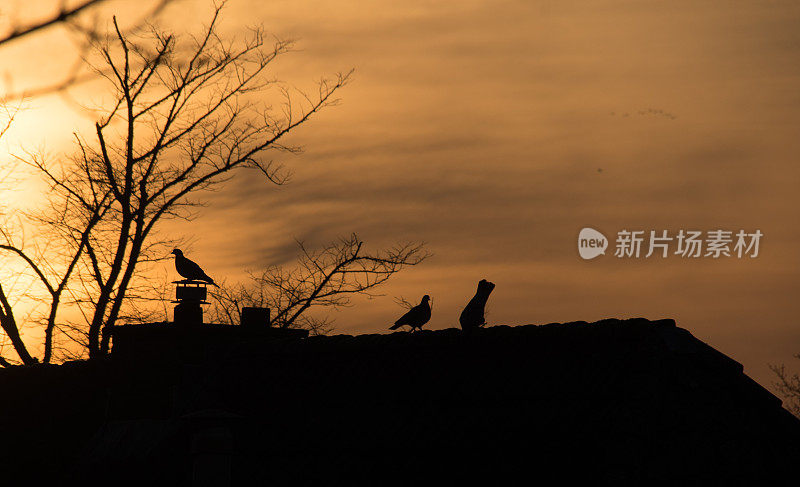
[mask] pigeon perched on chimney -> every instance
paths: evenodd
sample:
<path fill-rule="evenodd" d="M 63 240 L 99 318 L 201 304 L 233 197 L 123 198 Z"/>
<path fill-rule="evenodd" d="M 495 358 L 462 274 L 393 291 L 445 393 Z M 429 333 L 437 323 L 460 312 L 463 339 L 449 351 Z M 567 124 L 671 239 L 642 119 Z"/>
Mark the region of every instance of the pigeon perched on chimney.
<path fill-rule="evenodd" d="M 185 257 L 180 249 L 174 249 L 171 253 L 175 255 L 175 264 L 177 272 L 183 277 L 188 280 L 199 281 L 203 281 L 217 287 L 213 279 L 206 274 L 198 264 Z"/>
<path fill-rule="evenodd" d="M 426 294 L 422 299 L 420 304 L 412 308 L 400 318 L 396 321 L 394 325 L 390 327 L 390 330 L 394 330 L 400 327 L 400 326 L 409 325 L 412 332 L 416 327 L 421 330 L 422 326 L 430 320 L 431 314 L 431 309 L 429 303 L 430 297 Z"/>

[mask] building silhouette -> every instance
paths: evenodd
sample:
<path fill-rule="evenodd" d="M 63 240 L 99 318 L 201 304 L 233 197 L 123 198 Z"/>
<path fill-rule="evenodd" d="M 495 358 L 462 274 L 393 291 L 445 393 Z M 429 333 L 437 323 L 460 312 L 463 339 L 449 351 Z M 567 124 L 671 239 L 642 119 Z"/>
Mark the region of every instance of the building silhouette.
<path fill-rule="evenodd" d="M 266 323 L 247 326 L 159 323 L 118 327 L 110 359 L 0 370 L 0 464 L 6 480 L 22 474 L 31 485 L 275 485 L 430 484 L 474 481 L 561 484 L 577 481 L 600 485 L 772 485 L 795 470 L 800 447 L 800 421 L 781 407 L 781 401 L 744 374 L 741 365 L 667 320 L 612 319 L 595 322 L 487 327 L 466 335 L 457 329 L 376 335 L 307 336 L 303 331 L 272 329 Z"/>

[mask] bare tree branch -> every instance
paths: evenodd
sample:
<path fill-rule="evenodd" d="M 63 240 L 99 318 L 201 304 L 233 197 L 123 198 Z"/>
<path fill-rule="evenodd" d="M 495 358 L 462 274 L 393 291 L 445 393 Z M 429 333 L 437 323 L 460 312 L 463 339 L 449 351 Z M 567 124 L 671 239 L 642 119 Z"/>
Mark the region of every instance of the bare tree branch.
<path fill-rule="evenodd" d="M 18 92 L 7 93 L 1 98 L 6 101 L 20 99 L 55 93 L 65 93 L 71 86 L 96 79 L 98 73 L 84 70 L 86 55 L 90 52 L 92 44 L 105 35 L 95 18 L 90 24 L 78 20 L 90 11 L 97 9 L 108 0 L 85 0 L 69 8 L 65 1 L 60 1 L 58 9 L 50 15 L 31 22 L 24 25 L 12 24 L 10 31 L 0 34 L 0 47 L 35 36 L 52 27 L 61 25 L 77 33 L 83 40 L 76 48 L 75 60 L 64 76 L 57 81 L 36 87 L 29 87 Z M 176 0 L 158 0 L 147 9 L 126 29 L 127 33 L 137 32 L 152 19 L 156 18 L 167 6 Z"/>
<path fill-rule="evenodd" d="M 786 408 L 800 418 L 800 377 L 797 373 L 789 374 L 783 364 L 778 365 L 770 364 L 769 366 L 779 379 L 774 384 L 778 390 L 787 400 Z M 794 356 L 800 360 L 800 354 Z"/>
<path fill-rule="evenodd" d="M 379 296 L 373 290 L 403 268 L 421 263 L 428 255 L 421 244 L 404 244 L 374 254 L 364 253 L 363 242 L 353 234 L 316 251 L 309 250 L 302 242 L 298 242 L 301 254 L 297 264 L 290 268 L 275 266 L 268 268 L 258 275 L 251 275 L 251 284 L 231 287 L 225 284 L 214 294 L 216 301 L 211 313 L 215 318 L 237 322 L 241 306 L 269 307 L 272 311 L 271 326 L 284 327 L 308 329 L 315 333 L 330 332 L 332 324 L 327 318 L 309 315 L 311 308 L 336 308 L 348 306 L 352 295 Z"/>
<path fill-rule="evenodd" d="M 63 2 L 59 11 L 51 17 L 23 26 L 15 26 L 11 31 L 0 38 L 0 47 L 2 45 L 29 35 L 57 24 L 62 23 L 67 21 L 81 12 L 106 0 L 86 0 L 69 9 Z"/>

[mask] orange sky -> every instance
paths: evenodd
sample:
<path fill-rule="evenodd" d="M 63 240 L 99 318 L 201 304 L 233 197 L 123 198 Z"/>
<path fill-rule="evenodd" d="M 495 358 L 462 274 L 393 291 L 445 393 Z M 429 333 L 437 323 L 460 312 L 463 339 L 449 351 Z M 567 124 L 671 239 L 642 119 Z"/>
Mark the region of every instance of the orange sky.
<path fill-rule="evenodd" d="M 766 363 L 788 361 L 800 350 L 800 307 L 795 296 L 800 282 L 797 227 L 800 138 L 800 5 L 793 1 L 495 1 L 231 1 L 225 23 L 229 35 L 256 22 L 278 35 L 300 39 L 299 48 L 276 66 L 278 77 L 308 88 L 321 76 L 355 67 L 355 81 L 342 92 L 343 104 L 327 111 L 297 133 L 293 141 L 305 145 L 306 153 L 284 159 L 295 175 L 289 185 L 277 189 L 242 173 L 224 191 L 209 196 L 210 205 L 193 224 L 176 224 L 172 231 L 197 238 L 188 256 L 200 262 L 213 277 L 236 281 L 245 269 L 291 261 L 296 255 L 294 238 L 318 245 L 355 231 L 374 249 L 402 240 L 424 240 L 435 255 L 419 267 L 404 272 L 382 290 L 387 297 L 356 301 L 355 306 L 336 314 L 338 333 L 382 332 L 401 313 L 392 296 L 417 301 L 424 293 L 433 296 L 432 329 L 457 326 L 458 314 L 482 277 L 498 284 L 489 302 L 488 319 L 491 324 L 520 324 L 622 317 L 675 318 L 679 325 L 745 365 L 747 373 L 766 386 L 772 380 Z M 588 225 L 613 238 L 617 230 L 740 229 L 765 233 L 757 259 L 617 259 L 612 252 L 591 261 L 581 261 L 576 248 L 577 232 Z M 45 146 L 52 153 L 67 149 L 71 131 L 92 125 L 55 97 L 30 101 L 7 145 Z M 0 59 L 4 77 L 19 86 L 40 79 L 46 53 L 15 46 Z M 208 2 L 185 0 L 167 13 L 166 21 L 180 28 L 205 19 Z M 28 193 L 6 191 L 5 199 L 27 203 Z M 121 16 L 130 4 L 116 2 Z"/>

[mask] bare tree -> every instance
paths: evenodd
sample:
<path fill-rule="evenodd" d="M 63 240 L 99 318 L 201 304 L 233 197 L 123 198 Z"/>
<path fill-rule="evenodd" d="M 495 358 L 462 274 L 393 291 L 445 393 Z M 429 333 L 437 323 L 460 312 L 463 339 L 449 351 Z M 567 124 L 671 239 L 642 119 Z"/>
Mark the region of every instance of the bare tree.
<path fill-rule="evenodd" d="M 167 219 L 191 219 L 203 190 L 212 189 L 228 181 L 232 170 L 248 168 L 258 171 L 269 184 L 283 185 L 288 174 L 269 158 L 274 151 L 294 153 L 300 148 L 284 144 L 283 138 L 324 108 L 336 103 L 335 93 L 348 82 L 350 73 L 336 75 L 333 79 L 320 81 L 314 95 L 293 91 L 267 75 L 270 64 L 293 47 L 290 42 L 279 40 L 268 43 L 262 29 L 253 29 L 242 42 L 226 41 L 217 34 L 221 4 L 200 36 L 181 38 L 154 28 L 133 40 L 114 23 L 116 36 L 109 41 L 99 41 L 93 46 L 103 63 L 95 68 L 111 87 L 113 98 L 96 124 L 94 137 L 75 136 L 77 149 L 74 156 L 53 162 L 34 153 L 20 159 L 44 177 L 50 186 L 48 207 L 28 218 L 48 244 L 29 251 L 24 242 L 15 241 L 10 231 L 3 234 L 0 248 L 29 267 L 50 296 L 42 361 L 52 360 L 53 334 L 58 328 L 85 345 L 90 358 L 107 354 L 112 330 L 140 284 L 138 268 L 167 254 L 165 247 L 173 243 L 158 236 L 158 225 Z M 60 324 L 59 307 L 67 294 L 85 316 L 84 324 Z M 9 306 L 3 323 L 12 338 L 16 324 Z M 24 342 L 12 343 L 22 361 L 28 364 Z M 279 108 L 273 110 L 269 96 L 277 97 Z M 73 337 L 76 329 L 84 336 Z"/>
<path fill-rule="evenodd" d="M 779 365 L 770 364 L 770 368 L 776 375 L 779 379 L 774 384 L 778 390 L 787 400 L 786 407 L 800 418 L 800 376 L 796 373 L 791 374 L 787 372 L 783 364 Z M 800 354 L 794 356 L 800 360 Z"/>
<path fill-rule="evenodd" d="M 297 262 L 293 267 L 271 266 L 257 274 L 250 274 L 250 283 L 231 287 L 224 285 L 215 294 L 216 300 L 212 309 L 212 319 L 234 323 L 238 322 L 242 306 L 267 307 L 271 309 L 271 326 L 308 329 L 314 334 L 325 334 L 331 330 L 332 323 L 328 316 L 316 316 L 311 313 L 312 308 L 336 308 L 349 305 L 352 295 L 376 296 L 374 289 L 388 280 L 391 276 L 405 267 L 420 264 L 428 255 L 421 244 L 403 244 L 375 253 L 369 253 L 364 250 L 364 244 L 355 233 L 317 250 L 309 250 L 302 242 L 298 242 L 301 254 Z"/>

